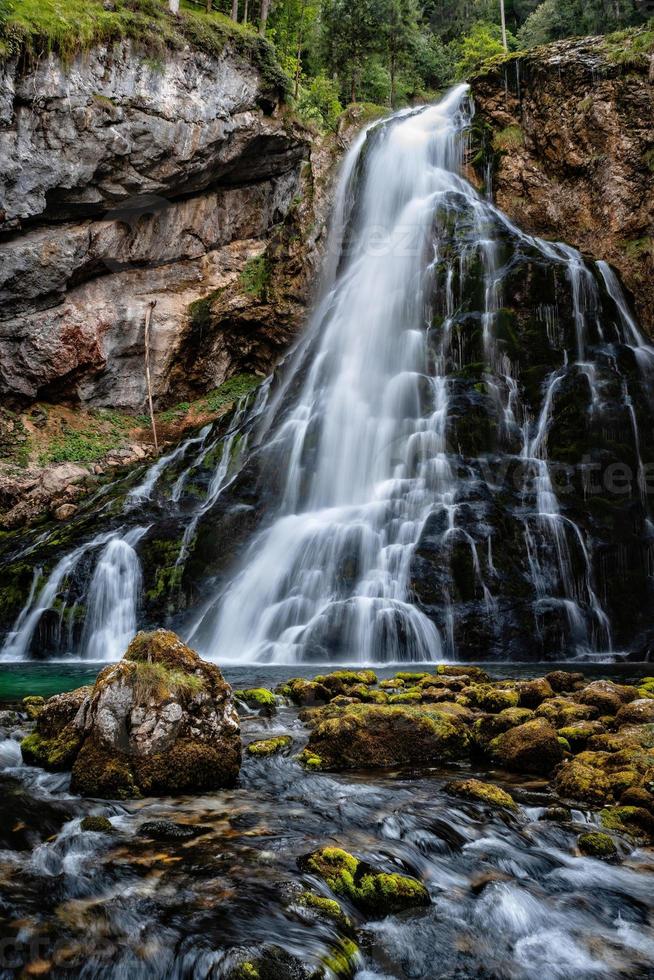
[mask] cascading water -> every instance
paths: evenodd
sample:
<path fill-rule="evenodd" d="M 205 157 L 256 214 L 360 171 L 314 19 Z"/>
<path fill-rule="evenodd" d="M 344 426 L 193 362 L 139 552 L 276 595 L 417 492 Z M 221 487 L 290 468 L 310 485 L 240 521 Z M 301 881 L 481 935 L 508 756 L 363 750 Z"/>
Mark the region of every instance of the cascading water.
<path fill-rule="evenodd" d="M 16 660 L 31 655 L 47 623 L 51 648 L 90 659 L 114 659 L 138 624 L 171 622 L 206 655 L 223 661 L 311 662 L 392 662 L 452 658 L 550 659 L 608 654 L 617 643 L 649 644 L 654 529 L 648 515 L 647 482 L 652 445 L 654 350 L 644 342 L 614 271 L 605 263 L 589 264 L 571 246 L 538 240 L 520 231 L 463 177 L 472 110 L 466 86 L 458 86 L 437 105 L 399 113 L 362 133 L 345 159 L 335 199 L 321 295 L 306 331 L 280 368 L 234 415 L 226 434 L 209 426 L 158 460 L 125 496 L 116 527 L 92 536 L 55 560 L 41 560 L 47 536 L 19 554 L 39 554 L 39 572 L 24 584 L 29 597 L 8 636 L 1 656 Z M 625 491 L 593 487 L 593 478 L 614 466 L 628 467 Z M 117 512 L 104 502 L 107 523 Z M 173 616 L 190 607 L 185 623 Z"/>

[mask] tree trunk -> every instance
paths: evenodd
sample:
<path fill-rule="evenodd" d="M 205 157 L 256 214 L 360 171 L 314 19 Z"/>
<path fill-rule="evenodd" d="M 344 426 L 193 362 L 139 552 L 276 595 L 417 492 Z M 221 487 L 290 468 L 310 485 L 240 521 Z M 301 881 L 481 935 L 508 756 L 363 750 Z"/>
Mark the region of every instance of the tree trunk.
<path fill-rule="evenodd" d="M 506 27 L 505 4 L 505 0 L 500 0 L 501 29 L 502 33 L 502 43 L 505 51 L 508 52 L 507 34 Z"/>
<path fill-rule="evenodd" d="M 207 13 L 211 13 L 212 9 L 212 4 L 213 0 L 206 0 L 206 11 Z"/>
<path fill-rule="evenodd" d="M 238 22 L 238 16 L 239 0 L 232 0 L 232 6 L 231 15 L 231 19 Z"/>
<path fill-rule="evenodd" d="M 248 22 L 249 10 L 249 0 L 245 0 L 244 10 L 243 17 L 243 24 L 247 24 Z"/>
<path fill-rule="evenodd" d="M 169 0 L 169 11 L 173 14 L 178 14 L 179 10 L 179 6 L 180 0 Z"/>
<path fill-rule="evenodd" d="M 263 35 L 265 34 L 269 11 L 270 5 L 270 0 L 261 0 L 260 17 L 259 31 Z"/>
<path fill-rule="evenodd" d="M 304 27 L 306 4 L 306 0 L 302 0 L 300 20 L 298 31 L 297 62 L 295 75 L 294 96 L 297 99 L 299 91 L 299 87 L 301 72 L 301 61 L 304 39 Z"/>
<path fill-rule="evenodd" d="M 153 309 L 156 307 L 156 300 L 151 300 L 147 307 L 145 317 L 144 342 L 145 354 L 145 370 L 147 394 L 151 424 L 153 433 L 155 451 L 158 455 L 159 450 L 158 443 L 153 404 L 150 365 L 150 328 Z"/>

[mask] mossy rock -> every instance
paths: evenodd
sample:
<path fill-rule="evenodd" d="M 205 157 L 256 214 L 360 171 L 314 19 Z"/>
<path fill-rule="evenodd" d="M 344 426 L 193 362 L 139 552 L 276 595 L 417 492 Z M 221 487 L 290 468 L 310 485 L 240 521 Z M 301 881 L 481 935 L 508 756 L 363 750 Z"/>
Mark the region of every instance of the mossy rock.
<path fill-rule="evenodd" d="M 45 699 L 41 696 L 28 696 L 22 699 L 22 707 L 30 720 L 36 720 L 41 712 L 45 704 Z"/>
<path fill-rule="evenodd" d="M 389 704 L 417 704 L 421 702 L 423 698 L 423 694 L 421 690 L 407 690 L 390 696 L 388 699 Z"/>
<path fill-rule="evenodd" d="M 541 718 L 537 718 L 510 729 L 492 740 L 490 747 L 491 753 L 498 763 L 510 770 L 540 774 L 549 774 L 562 759 L 563 751 L 556 732 L 548 722 Z"/>
<path fill-rule="evenodd" d="M 602 723 L 598 721 L 580 721 L 570 725 L 558 729 L 558 734 L 568 742 L 572 752 L 578 752 L 584 749 L 590 739 L 595 736 L 604 732 L 604 727 Z"/>
<path fill-rule="evenodd" d="M 288 752 L 292 746 L 293 740 L 290 735 L 282 735 L 266 739 L 253 741 L 247 746 L 246 750 L 247 754 L 256 758 L 265 758 L 271 756 Z"/>
<path fill-rule="evenodd" d="M 320 771 L 326 768 L 321 757 L 315 753 L 306 748 L 296 757 L 296 761 L 304 768 L 309 771 Z"/>
<path fill-rule="evenodd" d="M 344 913 L 339 903 L 335 900 L 319 895 L 312 891 L 307 891 L 302 893 L 298 899 L 298 904 L 309 909 L 319 917 L 335 923 L 342 931 L 347 932 L 352 929 L 352 923 L 348 916 Z"/>
<path fill-rule="evenodd" d="M 543 677 L 521 682 L 516 685 L 519 700 L 518 701 L 519 706 L 531 709 L 535 709 L 544 701 L 554 697 L 554 691 L 547 679 Z"/>
<path fill-rule="evenodd" d="M 379 872 L 339 847 L 326 847 L 312 853 L 299 861 L 301 869 L 322 878 L 335 894 L 344 896 L 364 912 L 377 916 L 428 905 L 431 901 L 424 885 L 416 879 L 396 873 Z"/>
<path fill-rule="evenodd" d="M 307 753 L 320 758 L 320 768 L 336 771 L 352 768 L 371 768 L 407 764 L 415 765 L 439 763 L 451 759 L 464 757 L 468 750 L 470 738 L 466 723 L 456 716 L 447 713 L 438 706 L 380 705 L 360 705 L 327 710 L 323 719 L 317 723 L 309 738 Z"/>
<path fill-rule="evenodd" d="M 577 672 L 571 672 L 559 670 L 548 673 L 545 678 L 556 693 L 571 692 L 584 685 L 585 681 L 584 674 Z"/>
<path fill-rule="evenodd" d="M 480 685 L 474 684 L 462 691 L 457 700 L 461 703 L 490 713 L 497 714 L 506 709 L 518 706 L 519 696 L 517 690 L 505 689 L 484 684 Z"/>
<path fill-rule="evenodd" d="M 314 682 L 322 684 L 329 688 L 338 688 L 356 685 L 361 685 L 374 686 L 377 682 L 377 675 L 371 670 L 352 671 L 354 670 L 338 670 L 325 675 L 318 675 L 313 678 Z"/>
<path fill-rule="evenodd" d="M 580 835 L 577 841 L 577 845 L 579 850 L 582 855 L 592 857 L 603 860 L 609 860 L 614 859 L 617 855 L 617 849 L 613 840 L 609 835 L 601 832 L 590 832 Z"/>
<path fill-rule="evenodd" d="M 437 668 L 437 674 L 454 677 L 468 677 L 473 681 L 480 684 L 491 683 L 491 677 L 481 668 L 476 666 L 452 665 L 439 664 Z"/>
<path fill-rule="evenodd" d="M 380 689 L 387 691 L 398 691 L 403 689 L 405 685 L 405 682 L 398 678 L 390 678 L 380 681 L 379 685 Z"/>
<path fill-rule="evenodd" d="M 578 758 L 565 763 L 556 775 L 555 788 L 558 793 L 565 798 L 586 803 L 595 806 L 600 806 L 613 799 L 611 786 L 607 776 L 599 769 L 586 764 Z"/>
<path fill-rule="evenodd" d="M 654 815 L 646 809 L 634 806 L 615 806 L 603 810 L 600 815 L 600 821 L 604 829 L 614 831 L 641 840 L 650 841 L 654 839 Z"/>
<path fill-rule="evenodd" d="M 244 702 L 249 707 L 255 709 L 259 708 L 264 709 L 274 709 L 277 703 L 276 696 L 269 690 L 262 688 L 254 688 L 256 689 L 235 690 L 234 695 L 237 699 Z"/>
<path fill-rule="evenodd" d="M 488 750 L 492 740 L 504 732 L 534 719 L 534 712 L 528 708 L 512 707 L 503 710 L 497 714 L 478 718 L 472 726 L 472 736 L 476 745 L 484 751 Z"/>
<path fill-rule="evenodd" d="M 598 709 L 591 705 L 579 704 L 565 698 L 558 697 L 541 703 L 536 710 L 537 717 L 543 718 L 550 722 L 557 729 L 571 725 L 578 721 L 583 721 L 596 718 L 598 714 Z"/>
<path fill-rule="evenodd" d="M 418 672 L 402 671 L 395 674 L 395 679 L 403 682 L 404 683 L 416 684 L 417 683 L 429 675 L 429 671 Z"/>
<path fill-rule="evenodd" d="M 517 803 L 509 793 L 492 784 L 485 783 L 476 779 L 450 782 L 444 787 L 448 792 L 466 799 L 482 802 L 494 807 L 504 807 L 514 811 L 518 809 Z"/>
<path fill-rule="evenodd" d="M 388 694 L 384 691 L 373 688 L 361 683 L 346 688 L 347 694 L 338 696 L 337 697 L 347 696 L 365 703 L 378 704 L 386 704 L 389 700 Z"/>
<path fill-rule="evenodd" d="M 359 949 L 356 943 L 352 939 L 346 938 L 341 938 L 338 942 L 322 960 L 324 966 L 333 974 L 341 980 L 349 980 L 354 977 L 357 971 L 357 961 L 359 958 Z"/>
<path fill-rule="evenodd" d="M 104 816 L 95 816 L 91 815 L 83 818 L 80 825 L 80 829 L 85 832 L 102 833 L 112 833 L 114 829 L 109 819 Z"/>
<path fill-rule="evenodd" d="M 302 707 L 328 703 L 335 694 L 329 688 L 322 684 L 299 677 L 293 678 L 276 688 L 277 693 L 289 699 L 298 706 Z"/>
<path fill-rule="evenodd" d="M 57 735 L 51 738 L 47 738 L 34 731 L 21 741 L 21 752 L 23 760 L 26 764 L 39 766 L 49 771 L 64 771 L 70 769 L 74 762 L 82 743 L 82 733 L 71 724 L 67 726 Z"/>

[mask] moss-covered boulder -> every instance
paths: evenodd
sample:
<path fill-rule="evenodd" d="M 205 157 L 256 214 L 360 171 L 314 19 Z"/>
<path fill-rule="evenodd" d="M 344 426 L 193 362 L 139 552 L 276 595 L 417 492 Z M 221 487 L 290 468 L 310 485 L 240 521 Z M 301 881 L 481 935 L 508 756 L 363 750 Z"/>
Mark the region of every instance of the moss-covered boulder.
<path fill-rule="evenodd" d="M 336 771 L 352 768 L 369 768 L 408 764 L 416 765 L 437 763 L 466 756 L 470 740 L 467 724 L 458 717 L 440 710 L 439 706 L 383 705 L 355 705 L 339 709 L 326 709 L 326 713 L 310 734 L 306 754 L 314 760 L 310 767 Z"/>
<path fill-rule="evenodd" d="M 580 835 L 577 841 L 577 847 L 582 855 L 596 858 L 602 860 L 611 860 L 617 856 L 617 849 L 613 840 L 608 834 L 598 831 L 585 833 Z"/>
<path fill-rule="evenodd" d="M 536 710 L 536 715 L 547 720 L 557 729 L 577 722 L 597 718 L 598 710 L 594 706 L 577 703 L 570 699 L 558 697 L 543 702 Z"/>
<path fill-rule="evenodd" d="M 251 688 L 253 689 L 236 690 L 233 692 L 236 699 L 245 703 L 249 709 L 262 709 L 266 711 L 274 711 L 277 703 L 277 698 L 272 692 L 264 688 Z"/>
<path fill-rule="evenodd" d="M 569 672 L 560 670 L 548 673 L 545 678 L 556 693 L 565 693 L 574 691 L 579 687 L 583 687 L 585 683 L 585 679 L 583 674 L 579 672 Z"/>
<path fill-rule="evenodd" d="M 634 806 L 614 806 L 603 810 L 600 815 L 601 824 L 607 830 L 613 831 L 636 839 L 648 842 L 654 840 L 654 815 L 646 809 Z"/>
<path fill-rule="evenodd" d="M 345 897 L 361 910 L 371 915 L 380 916 L 430 904 L 429 895 L 424 885 L 417 880 L 402 874 L 379 871 L 339 847 L 324 847 L 300 859 L 299 863 L 301 870 L 320 877 L 336 895 Z"/>
<path fill-rule="evenodd" d="M 334 922 L 343 932 L 350 932 L 353 927 L 351 921 L 342 908 L 338 901 L 318 894 L 310 890 L 301 893 L 297 900 L 296 904 L 305 909 L 309 910 L 314 917 Z"/>
<path fill-rule="evenodd" d="M 532 709 L 537 708 L 542 702 L 548 699 L 553 698 L 555 693 L 548 680 L 544 677 L 516 683 L 516 688 L 518 695 L 518 706 Z"/>
<path fill-rule="evenodd" d="M 45 703 L 44 696 L 32 695 L 22 699 L 22 708 L 30 720 L 36 720 L 43 708 Z"/>
<path fill-rule="evenodd" d="M 514 689 L 498 687 L 488 684 L 473 684 L 463 690 L 457 698 L 460 703 L 491 713 L 498 713 L 508 708 L 517 707 L 519 700 L 518 692 Z"/>
<path fill-rule="evenodd" d="M 81 720 L 79 725 L 75 720 L 82 717 L 84 707 L 87 703 L 92 689 L 87 686 L 72 691 L 53 696 L 40 707 L 36 720 L 35 731 L 29 734 L 21 743 L 21 752 L 25 764 L 40 766 L 50 771 L 63 771 L 71 768 L 82 743 Z"/>
<path fill-rule="evenodd" d="M 318 705 L 327 703 L 334 697 L 335 692 L 324 685 L 315 681 L 311 681 L 304 678 L 293 678 L 276 688 L 276 693 L 291 700 L 294 704 L 301 707 Z"/>
<path fill-rule="evenodd" d="M 596 806 L 601 806 L 613 799 L 612 788 L 607 777 L 600 769 L 584 763 L 577 758 L 564 763 L 557 774 L 555 781 L 555 789 L 560 796 L 570 800 L 577 801 Z"/>
<path fill-rule="evenodd" d="M 540 774 L 549 774 L 562 759 L 563 750 L 555 730 L 544 718 L 537 718 L 513 728 L 494 738 L 490 744 L 491 754 L 500 765 L 510 770 Z"/>
<path fill-rule="evenodd" d="M 468 665 L 451 665 L 439 664 L 436 671 L 437 675 L 460 678 L 468 678 L 472 681 L 482 684 L 491 682 L 491 679 L 487 672 L 480 667 Z"/>
<path fill-rule="evenodd" d="M 36 730 L 21 744 L 25 761 L 57 769 L 72 768 L 71 788 L 82 795 L 122 799 L 139 796 L 213 789 L 232 784 L 238 776 L 241 754 L 239 723 L 230 688 L 215 665 L 203 661 L 172 632 L 137 633 L 120 663 L 104 668 L 92 689 L 84 688 L 49 699 L 37 719 Z"/>
<path fill-rule="evenodd" d="M 616 722 L 618 726 L 629 725 L 654 724 L 654 700 L 647 698 L 642 699 L 640 698 L 620 707 L 616 715 Z"/>
<path fill-rule="evenodd" d="M 266 739 L 253 741 L 249 743 L 246 749 L 247 754 L 256 758 L 263 758 L 288 752 L 292 746 L 293 740 L 290 735 L 281 735 Z"/>
<path fill-rule="evenodd" d="M 374 686 L 377 682 L 377 677 L 373 670 L 337 670 L 325 675 L 318 675 L 312 679 L 315 683 L 319 683 L 336 693 L 343 693 L 345 689 L 358 685 Z"/>
<path fill-rule="evenodd" d="M 573 752 L 578 752 L 583 750 L 591 739 L 596 735 L 601 734 L 605 731 L 603 724 L 599 721 L 579 721 L 558 729 L 558 734 L 566 740 Z"/>
<path fill-rule="evenodd" d="M 83 818 L 80 824 L 80 829 L 85 832 L 102 833 L 112 833 L 114 829 L 109 819 L 104 816 L 98 816 L 90 815 Z"/>
<path fill-rule="evenodd" d="M 448 782 L 445 787 L 446 791 L 462 798 L 481 802 L 493 807 L 504 807 L 511 810 L 518 810 L 516 802 L 509 793 L 494 785 L 475 779 Z"/>
<path fill-rule="evenodd" d="M 634 700 L 637 693 L 635 689 L 629 689 L 605 680 L 599 680 L 591 683 L 578 692 L 575 697 L 579 703 L 594 706 L 600 715 L 611 716 L 616 715 L 624 703 Z"/>
<path fill-rule="evenodd" d="M 485 752 L 489 749 L 491 741 L 505 731 L 534 719 L 534 712 L 530 709 L 515 707 L 506 709 L 495 715 L 486 715 L 474 721 L 471 732 L 476 747 Z"/>

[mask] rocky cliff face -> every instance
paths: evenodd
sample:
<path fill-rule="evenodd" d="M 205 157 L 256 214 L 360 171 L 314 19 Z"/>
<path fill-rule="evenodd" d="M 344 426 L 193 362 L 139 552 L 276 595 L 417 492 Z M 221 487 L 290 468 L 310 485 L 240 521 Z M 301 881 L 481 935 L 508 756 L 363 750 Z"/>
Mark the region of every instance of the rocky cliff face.
<path fill-rule="evenodd" d="M 139 410 L 145 405 L 144 328 L 146 308 L 156 301 L 152 319 L 152 368 L 155 397 L 160 406 L 215 387 L 239 369 L 267 373 L 279 348 L 286 344 L 301 321 L 310 256 L 294 257 L 288 270 L 281 269 L 289 256 L 278 245 L 294 222 L 313 220 L 302 195 L 314 184 L 308 133 L 287 118 L 268 93 L 259 68 L 227 43 L 219 57 L 188 47 L 169 52 L 162 63 L 152 64 L 126 42 L 106 48 L 100 47 L 66 65 L 53 55 L 28 67 L 18 60 L 3 65 L 0 86 L 0 393 L 6 403 L 22 406 L 37 399 Z M 273 271 L 295 279 L 295 289 L 278 322 L 269 309 L 244 319 L 241 310 L 270 297 Z M 208 317 L 208 304 L 228 293 L 237 305 L 218 318 Z"/>
<path fill-rule="evenodd" d="M 616 267 L 631 292 L 643 326 L 654 334 L 654 36 L 640 31 L 630 38 L 592 38 L 559 42 L 504 61 L 473 80 L 472 87 L 478 112 L 476 134 L 480 177 L 487 178 L 492 169 L 492 190 L 497 203 L 522 229 L 567 242 Z"/>

